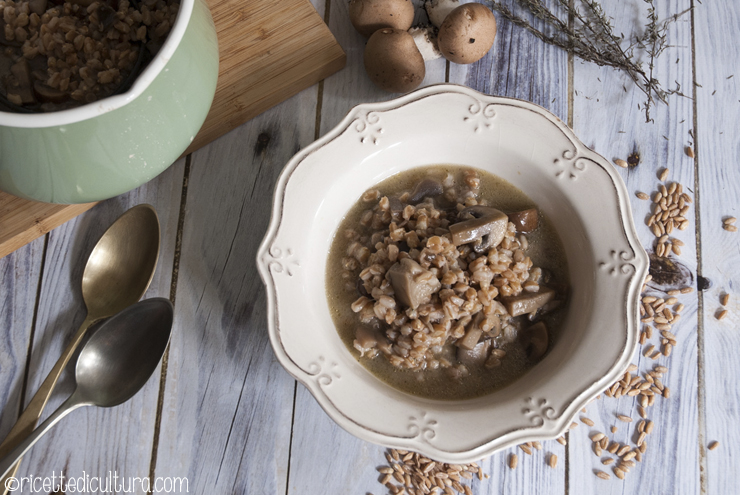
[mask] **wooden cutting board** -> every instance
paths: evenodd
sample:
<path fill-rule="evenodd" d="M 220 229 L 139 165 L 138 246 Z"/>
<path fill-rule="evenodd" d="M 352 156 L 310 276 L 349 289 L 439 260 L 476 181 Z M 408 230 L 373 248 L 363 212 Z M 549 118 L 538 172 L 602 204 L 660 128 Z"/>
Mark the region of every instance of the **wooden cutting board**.
<path fill-rule="evenodd" d="M 218 34 L 220 58 L 219 77 L 214 101 L 203 127 L 186 153 L 196 150 L 266 110 L 339 70 L 345 65 L 346 56 L 321 18 L 308 0 L 208 0 Z M 29 201 L 0 191 L 0 258 L 92 207 L 95 203 L 80 205 L 55 205 Z"/>

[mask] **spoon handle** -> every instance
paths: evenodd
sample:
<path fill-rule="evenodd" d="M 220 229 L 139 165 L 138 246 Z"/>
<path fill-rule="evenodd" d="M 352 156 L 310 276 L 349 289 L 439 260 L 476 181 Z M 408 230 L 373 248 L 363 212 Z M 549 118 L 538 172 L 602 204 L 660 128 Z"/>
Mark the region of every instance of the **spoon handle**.
<path fill-rule="evenodd" d="M 34 429 L 62 372 L 79 345 L 90 326 L 100 318 L 88 314 L 83 322 L 46 378 L 0 446 L 0 458 L 6 457 L 10 451 L 18 445 L 22 439 L 29 435 Z M 0 493 L 4 495 L 8 493 L 6 481 L 8 477 L 4 474 L 0 483 Z M 20 464 L 20 457 L 12 471 L 6 474 L 11 477 L 15 475 Z"/>
<path fill-rule="evenodd" d="M 80 407 L 90 405 L 79 400 L 77 393 L 74 393 L 36 429 L 26 437 L 10 452 L 0 461 L 0 472 L 3 478 L 8 473 L 16 462 L 46 433 L 63 418 L 72 411 Z"/>

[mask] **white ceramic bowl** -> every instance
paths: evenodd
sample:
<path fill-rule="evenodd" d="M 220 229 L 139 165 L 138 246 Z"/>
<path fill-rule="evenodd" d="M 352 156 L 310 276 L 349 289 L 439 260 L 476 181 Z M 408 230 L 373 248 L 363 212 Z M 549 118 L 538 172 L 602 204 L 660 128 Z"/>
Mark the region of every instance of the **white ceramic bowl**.
<path fill-rule="evenodd" d="M 579 409 L 624 373 L 637 346 L 638 303 L 641 286 L 648 269 L 648 259 L 635 234 L 626 187 L 609 162 L 583 145 L 563 122 L 539 106 L 515 99 L 487 96 L 465 87 L 438 84 L 386 102 L 356 106 L 336 128 L 292 158 L 285 168 L 276 186 L 271 223 L 257 255 L 258 268 L 267 288 L 269 333 L 274 350 L 281 364 L 308 389 L 331 418 L 356 437 L 387 446 L 418 451 L 431 458 L 448 462 L 469 462 L 522 442 L 557 437 L 566 429 Z M 411 168 L 437 164 L 457 164 L 489 171 L 516 185 L 539 205 L 560 234 L 568 258 L 571 292 L 568 312 L 559 338 L 544 359 L 514 383 L 485 397 L 460 401 L 436 401 L 412 396 L 394 389 L 367 371 L 345 347 L 334 327 L 326 297 L 325 280 L 327 253 L 340 220 L 366 189 L 392 175 Z"/>

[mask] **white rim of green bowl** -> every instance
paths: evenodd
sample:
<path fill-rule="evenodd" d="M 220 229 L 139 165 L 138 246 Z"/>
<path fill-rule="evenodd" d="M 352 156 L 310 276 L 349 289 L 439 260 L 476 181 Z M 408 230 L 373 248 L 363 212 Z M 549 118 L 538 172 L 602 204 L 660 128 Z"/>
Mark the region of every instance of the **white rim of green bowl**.
<path fill-rule="evenodd" d="M 180 7 L 173 28 L 157 54 L 150 62 L 143 72 L 138 76 L 130 89 L 126 92 L 74 108 L 55 112 L 27 114 L 0 111 L 0 126 L 22 128 L 42 128 L 66 125 L 90 119 L 115 110 L 124 106 L 134 100 L 144 92 L 165 67 L 178 47 L 191 18 L 195 0 L 180 0 Z"/>

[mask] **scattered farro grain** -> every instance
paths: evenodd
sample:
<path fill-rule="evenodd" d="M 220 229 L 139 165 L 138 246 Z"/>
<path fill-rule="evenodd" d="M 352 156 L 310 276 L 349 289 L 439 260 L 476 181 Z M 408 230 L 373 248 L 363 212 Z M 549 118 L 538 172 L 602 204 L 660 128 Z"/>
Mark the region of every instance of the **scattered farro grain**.
<path fill-rule="evenodd" d="M 554 468 L 556 467 L 557 463 L 557 457 L 556 455 L 551 453 L 549 456 L 548 461 L 548 463 L 549 467 Z"/>
<path fill-rule="evenodd" d="M 726 306 L 728 304 L 730 295 L 728 294 L 730 293 L 724 293 L 720 298 L 720 302 L 722 306 Z"/>
<path fill-rule="evenodd" d="M 624 415 L 620 415 L 622 414 L 618 415 L 617 414 L 617 418 L 622 421 L 625 422 L 631 422 L 633 421 L 631 417 Z"/>
<path fill-rule="evenodd" d="M 600 470 L 596 470 L 595 472 L 596 476 L 600 478 L 605 480 L 609 480 L 610 479 L 610 475 L 607 473 Z"/>
<path fill-rule="evenodd" d="M 614 466 L 613 471 L 616 477 L 623 480 L 625 478 L 624 471 L 617 467 L 615 467 Z"/>
<path fill-rule="evenodd" d="M 520 449 L 526 453 L 526 454 L 531 455 L 532 453 L 531 449 L 526 445 L 522 444 L 520 444 L 519 447 Z"/>
<path fill-rule="evenodd" d="M 567 443 L 566 439 L 562 436 L 556 439 L 558 443 L 559 443 L 564 446 L 568 444 Z"/>
<path fill-rule="evenodd" d="M 668 176 L 669 170 L 668 168 L 664 168 L 661 172 L 658 177 L 660 181 L 665 182 Z"/>
<path fill-rule="evenodd" d="M 648 200 L 650 199 L 649 195 L 643 192 L 637 192 L 636 195 L 636 197 L 642 200 Z"/>
<path fill-rule="evenodd" d="M 614 459 L 612 458 L 605 458 L 601 460 L 601 463 L 604 465 L 609 465 L 613 463 L 614 461 Z"/>
<path fill-rule="evenodd" d="M 736 218 L 731 216 L 731 217 L 726 218 L 723 220 L 723 224 L 734 224 L 737 220 Z"/>
<path fill-rule="evenodd" d="M 606 450 L 612 454 L 616 453 L 619 448 L 619 443 L 615 442 L 612 442 L 608 447 Z"/>
<path fill-rule="evenodd" d="M 511 454 L 509 457 L 509 465 L 510 469 L 515 469 L 517 466 L 518 462 L 518 458 L 517 454 Z"/>
<path fill-rule="evenodd" d="M 577 427 L 578 425 L 578 423 L 574 422 L 572 422 L 569 427 L 569 429 L 573 429 Z"/>
<path fill-rule="evenodd" d="M 674 289 L 667 291 L 667 295 L 671 296 L 675 296 L 681 294 L 681 290 L 679 289 Z"/>
<path fill-rule="evenodd" d="M 630 451 L 625 454 L 624 455 L 622 458 L 624 461 L 628 461 L 634 458 L 635 454 L 635 451 Z"/>
<path fill-rule="evenodd" d="M 719 441 L 715 441 L 717 440 L 713 441 L 708 445 L 708 449 L 711 450 L 715 450 L 719 445 Z"/>
<path fill-rule="evenodd" d="M 647 433 L 645 432 L 641 432 L 639 436 L 637 441 L 636 444 L 638 446 L 642 445 L 647 435 Z"/>
<path fill-rule="evenodd" d="M 627 372 L 632 372 L 637 371 L 638 367 L 636 365 L 632 364 L 627 368 Z"/>
<path fill-rule="evenodd" d="M 673 345 L 669 343 L 668 343 L 664 345 L 663 350 L 662 352 L 664 356 L 668 357 L 671 353 L 673 348 Z"/>
<path fill-rule="evenodd" d="M 543 450 L 542 449 L 542 444 L 538 441 L 533 441 L 532 444 L 535 449 L 539 451 Z"/>
<path fill-rule="evenodd" d="M 693 149 L 691 146 L 687 146 L 686 149 L 686 153 L 688 157 L 693 158 L 695 157 L 695 154 Z"/>
<path fill-rule="evenodd" d="M 638 462 L 642 462 L 642 451 L 641 453 L 638 449 L 636 452 L 635 459 Z"/>
<path fill-rule="evenodd" d="M 723 229 L 730 232 L 737 232 L 737 227 L 734 225 L 729 224 L 725 224 L 724 226 L 723 224 Z"/>
<path fill-rule="evenodd" d="M 679 290 L 683 294 L 692 293 L 694 290 L 694 288 L 690 286 L 686 286 Z"/>
<path fill-rule="evenodd" d="M 591 436 L 592 443 L 593 442 L 598 442 L 604 438 L 605 438 L 605 435 L 603 433 L 599 432 L 598 432 Z"/>
<path fill-rule="evenodd" d="M 581 418 L 580 416 L 580 421 L 585 424 L 591 427 L 593 427 L 595 423 L 589 418 L 584 416 L 582 416 Z"/>
<path fill-rule="evenodd" d="M 717 320 L 721 320 L 726 317 L 727 313 L 728 315 L 728 310 L 724 309 L 723 309 L 716 314 L 716 318 Z"/>
<path fill-rule="evenodd" d="M 622 168 L 628 168 L 628 164 L 625 160 L 619 159 L 615 159 L 614 162 L 616 165 Z"/>
<path fill-rule="evenodd" d="M 620 458 L 622 456 L 630 450 L 630 446 L 629 445 L 625 445 L 618 449 L 616 453 Z"/>
<path fill-rule="evenodd" d="M 616 433 L 618 429 L 616 426 L 611 426 L 610 430 L 612 433 Z"/>
<path fill-rule="evenodd" d="M 655 346 L 651 344 L 652 345 L 650 345 L 643 349 L 643 355 L 646 356 L 647 356 L 654 350 Z"/>
<path fill-rule="evenodd" d="M 654 426 L 654 422 L 651 420 L 649 420 L 646 425 L 644 431 L 648 434 L 650 434 L 652 431 Z"/>
<path fill-rule="evenodd" d="M 638 446 L 638 449 L 640 453 L 644 454 L 647 448 L 647 443 L 645 440 L 642 445 Z"/>

